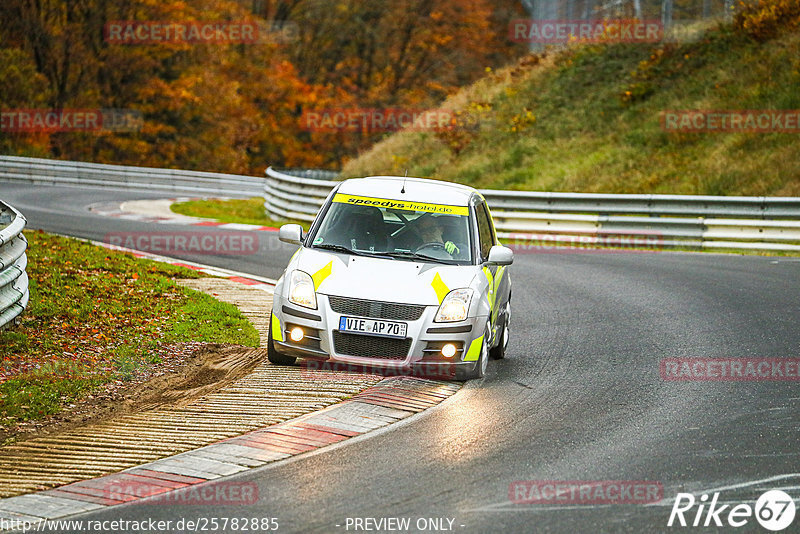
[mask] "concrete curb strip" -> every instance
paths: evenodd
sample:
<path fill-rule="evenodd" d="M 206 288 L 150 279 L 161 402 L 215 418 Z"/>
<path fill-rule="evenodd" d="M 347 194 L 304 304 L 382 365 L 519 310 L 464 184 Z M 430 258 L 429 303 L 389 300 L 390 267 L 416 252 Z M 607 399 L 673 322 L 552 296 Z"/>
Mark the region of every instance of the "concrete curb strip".
<path fill-rule="evenodd" d="M 277 281 L 273 279 L 250 274 L 201 264 L 185 260 L 180 260 L 150 253 L 113 245 L 98 241 L 88 241 L 94 245 L 113 250 L 132 254 L 135 257 L 161 262 L 194 270 L 209 275 L 228 279 L 235 282 L 255 287 L 266 291 L 272 293 Z"/>
<path fill-rule="evenodd" d="M 460 390 L 460 384 L 441 382 L 409 377 L 392 377 L 384 380 L 349 400 L 297 418 L 193 450 L 103 477 L 78 482 L 47 491 L 0 500 L 0 518 L 12 521 L 28 521 L 34 524 L 119 504 L 129 503 L 160 495 L 164 498 L 172 492 L 192 487 L 348 439 L 394 423 L 438 404 Z M 143 494 L 136 488 L 147 488 Z"/>
<path fill-rule="evenodd" d="M 279 229 L 274 227 L 237 223 L 225 223 L 210 219 L 187 216 L 171 212 L 169 206 L 174 203 L 185 202 L 193 200 L 205 200 L 212 198 L 219 200 L 227 200 L 226 197 L 178 197 L 176 198 L 119 202 L 105 202 L 89 205 L 89 211 L 99 215 L 121 219 L 162 224 L 178 224 L 194 226 L 213 227 L 225 230 L 248 231 L 262 231 L 275 232 Z"/>

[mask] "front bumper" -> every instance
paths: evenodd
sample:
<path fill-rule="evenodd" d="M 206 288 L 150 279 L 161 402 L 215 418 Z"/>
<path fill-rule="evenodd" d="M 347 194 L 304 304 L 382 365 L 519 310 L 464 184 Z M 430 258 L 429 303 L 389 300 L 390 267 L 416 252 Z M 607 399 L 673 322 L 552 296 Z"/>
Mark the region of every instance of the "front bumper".
<path fill-rule="evenodd" d="M 363 334 L 342 333 L 338 331 L 339 320 L 344 314 L 333 311 L 327 295 L 317 294 L 317 310 L 306 309 L 287 302 L 284 298 L 276 294 L 273 306 L 272 331 L 273 342 L 278 352 L 297 357 L 363 367 L 403 371 L 446 378 L 474 370 L 477 363 L 475 344 L 483 342 L 484 328 L 487 317 L 471 317 L 464 321 L 449 323 L 437 323 L 433 320 L 439 306 L 425 306 L 420 317 L 415 320 L 385 319 L 404 322 L 408 325 L 405 339 L 401 340 Z M 445 358 L 440 350 L 445 343 L 453 343 L 457 348 L 456 356 Z M 304 338 L 299 342 L 292 341 L 289 334 L 295 326 L 304 330 Z"/>

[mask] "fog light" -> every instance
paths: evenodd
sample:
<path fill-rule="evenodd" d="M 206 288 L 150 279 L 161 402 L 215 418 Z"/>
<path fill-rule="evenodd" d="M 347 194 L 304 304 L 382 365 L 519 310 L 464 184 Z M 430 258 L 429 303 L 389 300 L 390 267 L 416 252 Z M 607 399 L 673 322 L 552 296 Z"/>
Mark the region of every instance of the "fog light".
<path fill-rule="evenodd" d="M 455 345 L 451 344 L 446 344 L 442 347 L 441 352 L 444 357 L 449 358 L 453 357 L 456 353 L 456 349 Z"/>
<path fill-rule="evenodd" d="M 303 331 L 300 327 L 296 327 L 291 330 L 290 335 L 291 340 L 295 342 L 299 342 L 303 339 L 304 335 Z"/>

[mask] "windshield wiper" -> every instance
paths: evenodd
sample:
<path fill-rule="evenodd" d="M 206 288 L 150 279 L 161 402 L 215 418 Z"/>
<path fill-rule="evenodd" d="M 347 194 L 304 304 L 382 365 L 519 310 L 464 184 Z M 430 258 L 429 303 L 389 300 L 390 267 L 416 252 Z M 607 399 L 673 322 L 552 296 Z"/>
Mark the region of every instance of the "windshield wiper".
<path fill-rule="evenodd" d="M 444 264 L 453 265 L 452 261 L 447 260 L 417 253 L 409 251 L 399 251 L 397 252 L 382 252 L 381 254 L 389 257 L 398 258 L 405 258 L 414 259 L 422 261 L 427 261 Z"/>
<path fill-rule="evenodd" d="M 444 259 L 429 256 L 409 251 L 388 252 L 388 251 L 375 252 L 361 251 L 353 250 L 341 245 L 333 244 L 318 244 L 311 248 L 329 250 L 349 254 L 363 256 L 391 258 L 405 258 L 423 261 L 427 261 L 444 264 L 452 265 L 452 262 Z"/>
<path fill-rule="evenodd" d="M 311 248 L 330 250 L 354 255 L 358 255 L 362 256 L 366 254 L 359 251 L 353 250 L 341 245 L 333 244 L 318 244 L 320 245 L 315 245 Z"/>

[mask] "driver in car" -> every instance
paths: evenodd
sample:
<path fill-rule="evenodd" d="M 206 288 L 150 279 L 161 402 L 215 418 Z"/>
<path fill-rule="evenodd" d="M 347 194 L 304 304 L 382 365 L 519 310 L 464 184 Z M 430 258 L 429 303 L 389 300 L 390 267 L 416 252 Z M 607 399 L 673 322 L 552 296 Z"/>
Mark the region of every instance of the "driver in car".
<path fill-rule="evenodd" d="M 417 232 L 423 244 L 433 243 L 442 244 L 447 253 L 454 256 L 460 253 L 460 250 L 453 241 L 445 241 L 443 234 L 443 229 L 434 216 L 426 214 L 419 218 L 416 227 Z"/>

